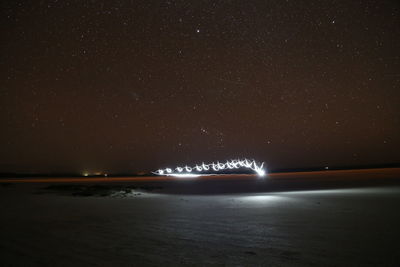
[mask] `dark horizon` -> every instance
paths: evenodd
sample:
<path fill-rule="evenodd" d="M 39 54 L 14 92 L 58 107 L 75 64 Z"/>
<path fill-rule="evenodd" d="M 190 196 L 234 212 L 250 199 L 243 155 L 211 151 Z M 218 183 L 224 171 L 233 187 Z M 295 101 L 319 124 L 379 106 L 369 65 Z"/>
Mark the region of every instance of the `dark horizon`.
<path fill-rule="evenodd" d="M 238 158 L 252 158 L 264 162 L 272 169 L 297 169 L 314 167 L 379 165 L 400 162 L 400 37 L 398 33 L 400 5 L 397 1 L 372 1 L 260 1 L 241 2 L 183 1 L 142 1 L 110 3 L 106 1 L 93 3 L 3 1 L 1 5 L 2 35 L 0 70 L 0 114 L 1 132 L 0 172 L 32 172 L 41 173 L 97 171 L 116 173 L 131 173 L 156 170 L 161 167 Z"/>
<path fill-rule="evenodd" d="M 0 178 L 25 177 L 67 177 L 71 176 L 76 177 L 105 177 L 118 177 L 141 176 L 157 176 L 151 172 L 155 170 L 145 170 L 137 172 L 110 172 L 104 171 L 100 172 L 96 170 L 89 171 L 73 172 L 4 172 L 0 172 Z M 273 169 L 267 168 L 268 173 L 289 173 L 323 171 L 351 170 L 364 170 L 383 169 L 400 168 L 400 163 L 389 163 L 385 164 L 375 164 L 363 165 L 341 166 L 317 166 L 297 168 Z M 233 171 L 220 171 L 217 173 L 224 174 L 255 174 L 250 170 L 241 169 Z"/>

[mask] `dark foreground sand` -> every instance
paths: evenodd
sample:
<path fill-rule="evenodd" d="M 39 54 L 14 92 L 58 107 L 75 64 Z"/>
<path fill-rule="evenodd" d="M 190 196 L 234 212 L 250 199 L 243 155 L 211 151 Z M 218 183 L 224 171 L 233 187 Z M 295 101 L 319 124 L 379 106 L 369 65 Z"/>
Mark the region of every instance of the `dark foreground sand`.
<path fill-rule="evenodd" d="M 240 266 L 400 266 L 400 170 L 374 170 L 376 171 L 328 172 L 321 174 L 302 174 L 276 175 L 264 181 L 248 177 L 229 179 L 139 182 L 75 183 L 0 183 L 1 218 L 0 223 L 0 266 L 174 266 L 178 265 L 203 266 L 213 265 Z"/>

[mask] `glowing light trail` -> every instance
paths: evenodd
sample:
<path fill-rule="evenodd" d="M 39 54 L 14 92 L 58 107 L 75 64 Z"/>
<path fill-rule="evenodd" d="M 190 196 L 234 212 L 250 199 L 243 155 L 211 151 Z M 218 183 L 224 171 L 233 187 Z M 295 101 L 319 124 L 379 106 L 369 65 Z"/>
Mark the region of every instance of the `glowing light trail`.
<path fill-rule="evenodd" d="M 250 160 L 246 159 L 242 160 L 236 159 L 234 160 L 227 161 L 224 163 L 219 162 L 207 164 L 203 163 L 199 165 L 197 164 L 192 167 L 188 166 L 180 167 L 179 166 L 174 169 L 170 168 L 160 169 L 152 173 L 155 174 L 164 176 L 187 177 L 196 177 L 206 175 L 216 175 L 213 173 L 205 173 L 208 171 L 213 171 L 217 172 L 223 170 L 233 169 L 246 168 L 250 169 L 257 173 L 260 176 L 265 176 L 267 171 L 263 168 L 264 162 L 258 165 L 255 160 Z"/>

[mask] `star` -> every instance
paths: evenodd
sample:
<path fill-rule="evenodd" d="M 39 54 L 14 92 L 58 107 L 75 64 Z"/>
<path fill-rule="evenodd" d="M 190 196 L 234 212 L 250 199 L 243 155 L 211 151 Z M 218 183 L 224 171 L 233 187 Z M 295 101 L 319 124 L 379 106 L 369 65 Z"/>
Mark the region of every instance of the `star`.
<path fill-rule="evenodd" d="M 202 133 L 207 134 L 210 132 L 206 131 L 208 130 L 202 127 L 200 129 Z"/>

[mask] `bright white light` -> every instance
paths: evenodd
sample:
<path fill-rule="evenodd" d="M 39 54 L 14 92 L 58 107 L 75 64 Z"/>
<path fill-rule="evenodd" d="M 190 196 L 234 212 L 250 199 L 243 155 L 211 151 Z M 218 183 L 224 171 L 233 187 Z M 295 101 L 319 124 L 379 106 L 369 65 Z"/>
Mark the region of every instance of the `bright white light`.
<path fill-rule="evenodd" d="M 185 178 L 198 177 L 202 175 L 198 174 L 195 174 L 186 173 L 182 174 L 166 174 L 166 176 L 171 176 L 181 178 Z"/>
<path fill-rule="evenodd" d="M 260 204 L 270 204 L 273 202 L 285 200 L 287 201 L 289 197 L 285 197 L 277 194 L 253 194 L 255 195 L 250 195 L 241 197 L 237 197 L 241 200 L 243 200 L 246 202 L 252 202 Z"/>
<path fill-rule="evenodd" d="M 160 175 L 180 177 L 196 177 L 204 175 L 211 175 L 203 172 L 208 171 L 211 169 L 216 172 L 223 170 L 230 169 L 248 168 L 252 170 L 256 173 L 261 177 L 266 176 L 266 171 L 263 167 L 264 165 L 264 161 L 259 165 L 253 160 L 243 159 L 245 160 L 234 159 L 236 160 L 227 161 L 224 163 L 219 162 L 215 163 L 205 164 L 204 162 L 200 165 L 197 164 L 193 167 L 188 166 L 180 167 L 179 166 L 173 169 L 171 168 L 159 169 L 152 174 Z M 198 173 L 192 173 L 196 171 Z"/>
<path fill-rule="evenodd" d="M 260 176 L 265 176 L 266 174 L 265 170 L 257 170 L 257 174 Z"/>

